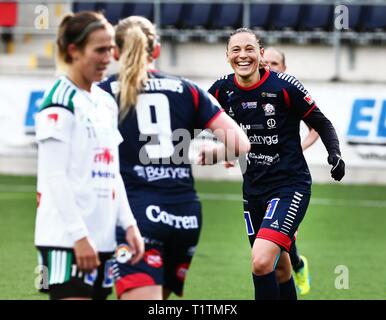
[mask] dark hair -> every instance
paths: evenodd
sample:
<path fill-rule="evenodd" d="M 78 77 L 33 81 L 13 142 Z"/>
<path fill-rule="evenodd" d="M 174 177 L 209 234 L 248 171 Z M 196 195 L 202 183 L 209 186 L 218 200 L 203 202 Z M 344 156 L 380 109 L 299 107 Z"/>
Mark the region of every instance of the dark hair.
<path fill-rule="evenodd" d="M 107 28 L 110 25 L 104 16 L 100 13 L 89 11 L 84 11 L 74 14 L 70 13 L 63 18 L 60 24 L 56 42 L 57 48 L 57 54 L 58 62 L 68 64 L 72 62 L 72 58 L 68 53 L 68 46 L 71 44 L 75 44 L 80 49 L 84 48 L 87 43 L 88 37 L 94 30 Z"/>
<path fill-rule="evenodd" d="M 257 36 L 251 29 L 244 27 L 234 30 L 230 35 L 229 35 L 226 46 L 228 49 L 228 47 L 231 37 L 237 34 L 242 33 L 248 33 L 254 36 L 256 40 L 259 45 L 259 47 L 261 47 L 260 43 L 260 39 Z"/>

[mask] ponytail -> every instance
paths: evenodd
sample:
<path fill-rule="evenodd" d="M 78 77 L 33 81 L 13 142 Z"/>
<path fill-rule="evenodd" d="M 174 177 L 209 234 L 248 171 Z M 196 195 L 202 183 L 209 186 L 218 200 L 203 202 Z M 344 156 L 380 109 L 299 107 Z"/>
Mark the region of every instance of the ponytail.
<path fill-rule="evenodd" d="M 123 42 L 123 50 L 121 51 L 120 62 L 121 65 L 119 74 L 120 88 L 120 119 L 123 119 L 128 113 L 136 105 L 139 92 L 143 89 L 145 83 L 148 78 L 147 73 L 148 51 L 147 49 L 148 45 L 147 37 L 139 26 L 134 26 L 126 30 L 125 38 L 129 40 Z"/>

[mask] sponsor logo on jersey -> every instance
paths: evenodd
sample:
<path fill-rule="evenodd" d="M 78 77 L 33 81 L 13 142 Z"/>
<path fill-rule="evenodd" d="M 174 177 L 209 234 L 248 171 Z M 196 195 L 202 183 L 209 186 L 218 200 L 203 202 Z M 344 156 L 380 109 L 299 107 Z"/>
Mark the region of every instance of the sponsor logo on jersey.
<path fill-rule="evenodd" d="M 274 163 L 276 163 L 279 158 L 279 154 L 277 153 L 273 156 L 261 154 L 261 153 L 257 155 L 257 154 L 251 152 L 246 156 L 248 156 L 248 160 L 254 159 L 252 160 L 257 160 L 257 163 L 267 164 L 270 165 Z"/>
<path fill-rule="evenodd" d="M 257 102 L 242 102 L 241 105 L 243 109 L 256 109 L 257 107 Z"/>
<path fill-rule="evenodd" d="M 52 114 L 48 114 L 47 117 L 48 121 L 51 123 L 52 123 L 56 124 L 58 121 L 59 115 L 56 113 L 50 113 Z"/>
<path fill-rule="evenodd" d="M 98 274 L 97 269 L 96 268 L 93 272 L 85 274 L 84 281 L 84 283 L 89 284 L 87 285 L 93 286 Z"/>
<path fill-rule="evenodd" d="M 116 248 L 115 257 L 117 262 L 121 264 L 124 264 L 130 261 L 133 255 L 131 251 L 132 251 L 127 244 L 121 244 Z"/>
<path fill-rule="evenodd" d="M 133 168 L 136 172 L 138 177 L 141 177 L 145 179 L 149 182 L 165 179 L 185 179 L 190 178 L 190 168 L 180 167 L 168 167 L 160 166 L 162 167 L 149 166 L 145 166 L 147 167 L 137 165 Z"/>
<path fill-rule="evenodd" d="M 178 216 L 170 214 L 165 211 L 161 211 L 160 207 L 155 205 L 151 205 L 146 208 L 146 215 L 149 220 L 156 223 L 162 223 L 173 227 L 176 229 L 198 229 L 198 222 L 197 217 L 193 215 L 191 216 Z"/>
<path fill-rule="evenodd" d="M 311 94 L 306 94 L 303 99 L 310 105 L 312 105 L 314 101 L 313 100 L 311 96 L 309 95 Z"/>
<path fill-rule="evenodd" d="M 272 104 L 266 103 L 268 104 L 263 104 L 262 107 L 264 111 L 266 117 L 267 116 L 271 116 L 275 115 L 275 108 Z"/>
<path fill-rule="evenodd" d="M 228 115 L 231 117 L 234 117 L 235 115 L 233 110 L 231 106 L 228 111 Z"/>
<path fill-rule="evenodd" d="M 280 200 L 280 198 L 274 198 L 269 201 L 268 204 L 264 218 L 265 219 L 272 219 L 273 216 L 278 204 Z"/>
<path fill-rule="evenodd" d="M 278 220 L 276 220 L 270 225 L 272 228 L 279 229 L 279 225 Z"/>
<path fill-rule="evenodd" d="M 176 276 L 180 281 L 184 281 L 186 277 L 187 271 L 188 273 L 189 265 L 191 264 L 187 263 L 183 263 L 179 265 L 178 265 L 176 269 Z"/>
<path fill-rule="evenodd" d="M 144 253 L 144 261 L 150 266 L 155 268 L 159 268 L 162 267 L 163 263 L 163 261 L 161 255 L 159 251 L 155 249 L 150 249 Z"/>
<path fill-rule="evenodd" d="M 272 129 L 276 128 L 276 123 L 275 119 L 273 119 L 271 118 L 267 120 L 267 125 L 268 129 Z"/>
<path fill-rule="evenodd" d="M 257 144 L 262 145 L 260 144 L 268 145 L 277 144 L 278 142 L 278 135 L 268 136 L 262 136 L 254 134 L 253 136 L 249 136 L 249 140 L 251 144 Z"/>
<path fill-rule="evenodd" d="M 240 123 L 240 127 L 244 130 L 257 129 L 255 130 L 264 129 L 264 126 L 261 124 L 246 124 Z"/>
<path fill-rule="evenodd" d="M 106 164 L 109 165 L 109 164 L 114 162 L 114 157 L 109 148 L 97 148 L 98 152 L 95 154 L 94 158 L 94 162 L 98 163 L 101 162 Z"/>
<path fill-rule="evenodd" d="M 269 97 L 276 98 L 277 96 L 277 94 L 275 93 L 262 92 L 261 95 L 263 97 Z"/>
<path fill-rule="evenodd" d="M 98 177 L 99 178 L 105 178 L 110 179 L 108 178 L 114 179 L 115 177 L 115 173 L 111 172 L 103 171 L 97 170 L 99 171 L 92 170 L 92 178 Z"/>
<path fill-rule="evenodd" d="M 234 94 L 234 91 L 232 91 L 228 90 L 227 92 L 226 90 L 226 94 L 227 94 L 229 98 Z"/>
<path fill-rule="evenodd" d="M 111 288 L 113 285 L 113 262 L 112 260 L 108 260 L 105 262 L 104 273 L 104 277 L 102 285 L 103 288 Z"/>

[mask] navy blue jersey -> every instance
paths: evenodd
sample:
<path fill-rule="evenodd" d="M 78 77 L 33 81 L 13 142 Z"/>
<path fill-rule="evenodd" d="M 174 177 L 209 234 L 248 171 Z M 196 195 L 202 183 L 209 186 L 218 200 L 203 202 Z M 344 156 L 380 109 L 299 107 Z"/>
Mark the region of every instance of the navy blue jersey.
<path fill-rule="evenodd" d="M 190 141 L 194 136 L 196 129 L 204 129 L 223 111 L 217 102 L 208 94 L 193 83 L 184 79 L 167 75 L 158 71 L 151 71 L 143 91 L 138 97 L 137 105 L 124 119 L 118 127 L 124 140 L 119 147 L 121 171 L 129 199 L 139 200 L 145 196 L 159 203 L 175 203 L 196 200 L 197 196 L 195 191 L 191 167 L 188 157 L 188 149 Z M 116 96 L 118 84 L 115 75 L 100 84 L 102 88 Z"/>
<path fill-rule="evenodd" d="M 220 104 L 229 115 L 245 130 L 251 144 L 251 149 L 247 156 L 247 168 L 243 175 L 244 179 L 243 190 L 245 196 L 261 194 L 279 186 L 289 185 L 299 183 L 309 187 L 311 183 L 310 173 L 302 152 L 300 133 L 300 121 L 308 116 L 316 107 L 315 103 L 300 82 L 292 76 L 263 69 L 260 69 L 261 79 L 258 83 L 248 88 L 242 87 L 238 84 L 235 74 L 228 75 L 216 81 L 208 91 L 216 97 Z"/>

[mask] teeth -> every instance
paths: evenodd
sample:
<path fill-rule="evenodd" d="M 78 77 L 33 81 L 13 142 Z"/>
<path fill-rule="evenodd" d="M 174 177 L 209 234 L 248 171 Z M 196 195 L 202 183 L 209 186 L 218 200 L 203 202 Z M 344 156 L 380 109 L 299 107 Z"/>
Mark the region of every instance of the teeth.
<path fill-rule="evenodd" d="M 247 66 L 251 64 L 247 62 L 246 62 L 242 62 L 237 64 L 240 66 Z"/>

